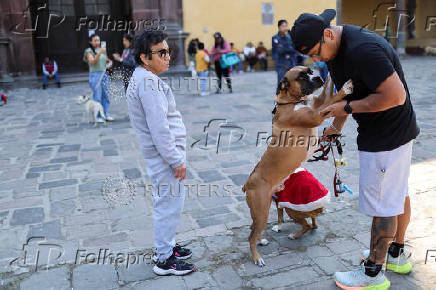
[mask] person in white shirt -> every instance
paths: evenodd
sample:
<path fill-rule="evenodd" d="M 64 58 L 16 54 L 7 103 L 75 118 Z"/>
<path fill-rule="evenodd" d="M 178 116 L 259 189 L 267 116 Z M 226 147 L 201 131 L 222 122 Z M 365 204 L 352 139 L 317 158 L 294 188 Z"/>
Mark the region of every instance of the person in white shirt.
<path fill-rule="evenodd" d="M 253 68 L 257 61 L 256 50 L 254 46 L 251 42 L 248 42 L 245 48 L 244 49 L 244 54 L 245 58 L 247 61 L 248 62 L 247 71 L 251 71 L 252 67 Z"/>

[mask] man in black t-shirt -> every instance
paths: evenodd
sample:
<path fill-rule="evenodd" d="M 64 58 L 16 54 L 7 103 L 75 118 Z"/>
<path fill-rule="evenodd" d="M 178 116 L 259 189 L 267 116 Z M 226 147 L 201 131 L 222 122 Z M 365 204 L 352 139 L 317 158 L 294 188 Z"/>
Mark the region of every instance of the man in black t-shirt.
<path fill-rule="evenodd" d="M 336 283 L 340 288 L 377 286 L 377 289 L 387 289 L 390 284 L 381 269 L 386 258 L 386 268 L 402 274 L 409 273 L 412 267 L 404 250 L 404 237 L 410 218 L 410 201 L 408 195 L 408 187 L 413 139 L 417 137 L 419 132 L 408 89 L 398 56 L 393 48 L 385 39 L 366 29 L 352 25 L 330 26 L 330 21 L 337 15 L 334 9 L 328 9 L 319 15 L 305 13 L 300 15 L 292 27 L 291 34 L 295 47 L 298 51 L 311 57 L 316 57 L 327 63 L 334 84 L 339 89 L 348 79 L 352 79 L 354 87 L 353 93 L 340 102 L 334 104 L 321 111 L 328 117 L 335 117 L 331 126 L 325 130 L 324 136 L 340 133 L 350 113 L 358 124 L 358 135 L 357 140 L 360 162 L 359 193 L 359 212 L 373 217 L 371 236 L 370 251 L 364 251 L 365 261 L 363 269 L 347 272 L 336 272 L 335 277 Z"/>

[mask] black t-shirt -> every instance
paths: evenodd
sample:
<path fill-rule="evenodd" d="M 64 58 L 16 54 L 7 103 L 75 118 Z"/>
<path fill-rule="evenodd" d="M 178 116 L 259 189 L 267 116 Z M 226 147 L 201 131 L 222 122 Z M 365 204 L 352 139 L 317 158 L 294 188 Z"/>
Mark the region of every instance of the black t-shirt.
<path fill-rule="evenodd" d="M 344 98 L 349 101 L 362 99 L 375 92 L 379 85 L 396 71 L 403 84 L 407 94 L 405 103 L 387 110 L 373 113 L 352 113 L 353 118 L 358 122 L 358 133 L 357 142 L 359 150 L 373 152 L 393 150 L 417 137 L 419 130 L 416 121 L 416 117 L 410 100 L 410 96 L 398 55 L 391 45 L 384 38 L 371 31 L 354 25 L 343 25 L 343 29 L 339 51 L 335 58 L 327 63 L 333 82 L 337 88 L 341 88 L 348 79 L 352 79 L 354 86 L 353 93 Z"/>

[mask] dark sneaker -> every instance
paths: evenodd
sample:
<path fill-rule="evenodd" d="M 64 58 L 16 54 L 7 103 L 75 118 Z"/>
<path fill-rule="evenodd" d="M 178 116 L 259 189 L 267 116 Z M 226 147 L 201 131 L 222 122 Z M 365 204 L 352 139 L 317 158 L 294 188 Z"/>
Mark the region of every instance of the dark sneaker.
<path fill-rule="evenodd" d="M 175 275 L 179 276 L 188 274 L 196 270 L 197 269 L 195 265 L 187 263 L 178 259 L 173 255 L 172 255 L 165 261 L 160 263 L 160 262 L 156 263 L 154 267 L 153 268 L 154 273 L 158 275 Z"/>
<path fill-rule="evenodd" d="M 180 245 L 176 243 L 175 247 L 173 249 L 173 255 L 177 258 L 175 259 L 182 260 L 189 259 L 192 255 L 192 251 L 189 249 L 181 247 Z M 158 259 L 156 253 L 153 253 L 152 257 L 152 261 L 155 263 L 157 263 Z"/>
<path fill-rule="evenodd" d="M 190 249 L 181 247 L 179 244 L 176 244 L 174 248 L 173 249 L 173 254 L 177 259 L 182 260 L 188 259 L 192 256 L 192 252 Z"/>

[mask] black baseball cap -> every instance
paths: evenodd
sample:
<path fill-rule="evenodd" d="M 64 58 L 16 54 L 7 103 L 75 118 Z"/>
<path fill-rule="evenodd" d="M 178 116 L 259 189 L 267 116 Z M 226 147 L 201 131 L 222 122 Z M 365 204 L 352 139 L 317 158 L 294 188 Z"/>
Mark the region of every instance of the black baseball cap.
<path fill-rule="evenodd" d="M 308 13 L 304 13 L 299 16 L 295 22 L 290 32 L 291 37 L 295 47 L 300 53 L 306 54 L 321 40 L 324 29 L 330 27 L 330 23 L 332 19 L 336 16 L 336 11 L 333 9 L 327 9 L 319 15 Z"/>

